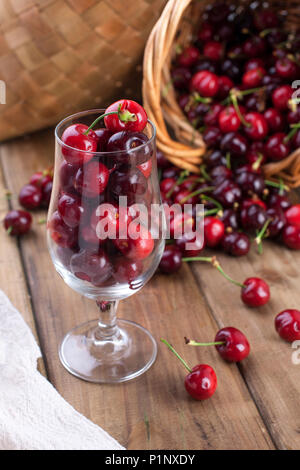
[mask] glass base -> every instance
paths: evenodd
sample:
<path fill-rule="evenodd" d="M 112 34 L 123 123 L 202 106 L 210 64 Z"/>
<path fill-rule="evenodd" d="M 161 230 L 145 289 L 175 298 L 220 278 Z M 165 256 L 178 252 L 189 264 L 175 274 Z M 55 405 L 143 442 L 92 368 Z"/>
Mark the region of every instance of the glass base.
<path fill-rule="evenodd" d="M 148 370 L 155 361 L 157 353 L 157 345 L 151 334 L 143 327 L 133 322 L 125 320 L 118 319 L 114 335 L 106 338 L 99 335 L 98 320 L 89 321 L 71 330 L 64 338 L 61 345 L 59 353 L 60 359 L 64 367 L 72 374 L 86 381 L 97 383 L 118 383 L 130 380 L 139 376 Z"/>

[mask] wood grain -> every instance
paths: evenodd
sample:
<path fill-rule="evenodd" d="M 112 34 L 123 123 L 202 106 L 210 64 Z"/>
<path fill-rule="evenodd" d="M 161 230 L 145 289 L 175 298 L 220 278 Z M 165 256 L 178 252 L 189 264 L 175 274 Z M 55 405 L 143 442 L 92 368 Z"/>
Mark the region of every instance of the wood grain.
<path fill-rule="evenodd" d="M 20 246 L 29 287 L 31 292 L 38 332 L 45 357 L 50 380 L 60 393 L 79 411 L 109 432 L 124 445 L 131 449 L 273 449 L 274 444 L 241 373 L 236 365 L 226 365 L 212 347 L 201 351 L 184 345 L 183 336 L 193 335 L 208 340 L 215 336 L 217 325 L 211 310 L 200 290 L 189 266 L 184 266 L 180 274 L 169 277 L 157 275 L 136 295 L 120 303 L 119 316 L 139 322 L 153 333 L 156 339 L 164 337 L 173 343 L 191 365 L 201 362 L 210 363 L 215 369 L 219 379 L 218 389 L 213 399 L 205 402 L 196 402 L 189 398 L 185 391 L 183 383 L 185 370 L 164 345 L 159 344 L 158 359 L 150 371 L 132 382 L 114 386 L 89 384 L 75 378 L 65 371 L 59 361 L 57 351 L 63 335 L 72 327 L 97 316 L 97 308 L 92 302 L 80 296 L 67 287 L 55 272 L 46 246 L 45 235 L 45 226 L 36 224 L 31 235 L 21 240 Z M 16 194 L 33 172 L 47 167 L 53 160 L 53 132 L 43 132 L 32 137 L 2 144 L 0 154 L 8 186 Z M 36 221 L 42 215 L 38 213 L 35 217 Z M 252 365 L 246 361 L 245 368 Z"/>

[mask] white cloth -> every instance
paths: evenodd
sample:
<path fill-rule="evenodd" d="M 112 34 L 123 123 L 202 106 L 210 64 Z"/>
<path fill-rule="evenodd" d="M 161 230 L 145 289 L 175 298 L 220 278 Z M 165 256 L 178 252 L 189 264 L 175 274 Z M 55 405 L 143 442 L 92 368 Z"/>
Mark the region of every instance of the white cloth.
<path fill-rule="evenodd" d="M 124 448 L 102 429 L 90 421 L 71 407 L 59 394 L 55 389 L 36 369 L 37 359 L 42 355 L 31 331 L 20 314 L 12 305 L 4 293 L 0 289 L 0 450 L 120 450 Z"/>

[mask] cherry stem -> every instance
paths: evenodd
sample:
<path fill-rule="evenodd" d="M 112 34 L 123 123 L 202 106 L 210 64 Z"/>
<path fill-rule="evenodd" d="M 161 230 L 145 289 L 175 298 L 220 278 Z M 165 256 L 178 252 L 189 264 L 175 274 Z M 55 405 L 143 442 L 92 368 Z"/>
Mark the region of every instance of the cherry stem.
<path fill-rule="evenodd" d="M 184 360 L 175 350 L 165 339 L 161 338 L 160 341 L 164 343 L 175 355 L 181 362 L 188 371 L 190 374 L 192 371 L 192 370 Z"/>
<path fill-rule="evenodd" d="M 230 276 L 226 274 L 218 261 L 215 256 L 211 257 L 192 257 L 182 258 L 183 262 L 200 261 L 206 262 L 210 263 L 214 267 L 229 281 L 235 285 L 236 285 L 242 288 L 246 286 L 245 285 L 240 283 L 237 281 L 233 280 Z"/>
<path fill-rule="evenodd" d="M 182 198 L 179 202 L 180 204 L 184 204 L 190 197 L 193 197 L 198 195 L 204 192 L 208 191 L 212 191 L 216 188 L 213 186 L 209 186 L 207 187 L 198 189 Z"/>
<path fill-rule="evenodd" d="M 226 166 L 230 171 L 231 167 L 231 156 L 230 152 L 227 152 L 226 155 Z"/>
<path fill-rule="evenodd" d="M 10 235 L 13 229 L 13 227 L 11 226 L 9 227 L 8 228 L 6 231 L 8 235 Z"/>
<path fill-rule="evenodd" d="M 176 187 L 177 186 L 181 184 L 181 183 L 185 181 L 186 177 L 189 176 L 189 171 L 187 170 L 185 170 L 181 172 L 178 178 L 174 184 L 167 193 L 166 196 L 168 199 L 171 196 Z"/>
<path fill-rule="evenodd" d="M 207 97 L 203 97 L 198 93 L 194 93 L 193 97 L 196 102 L 198 102 L 202 103 L 207 104 L 211 103 L 212 99 Z"/>
<path fill-rule="evenodd" d="M 263 158 L 264 157 L 262 153 L 260 153 L 258 154 L 258 158 L 252 165 L 252 169 L 255 171 L 257 171 L 259 168 L 262 162 Z"/>
<path fill-rule="evenodd" d="M 230 93 L 228 97 L 224 99 L 221 103 L 223 105 L 230 104 L 228 103 L 232 102 L 232 95 L 237 97 L 235 98 L 239 99 L 242 98 L 244 96 L 255 93 L 260 92 L 266 88 L 264 85 L 263 87 L 259 87 L 245 90 L 238 90 L 234 88 L 230 90 Z"/>
<path fill-rule="evenodd" d="M 266 232 L 269 225 L 272 221 L 272 219 L 271 218 L 266 221 L 261 230 L 257 235 L 255 239 L 256 244 L 257 242 L 259 254 L 262 254 L 263 252 L 262 244 L 262 240 Z"/>
<path fill-rule="evenodd" d="M 227 343 L 223 341 L 215 342 L 202 343 L 191 340 L 185 337 L 185 342 L 187 345 L 194 346 L 213 346 L 226 344 Z"/>
<path fill-rule="evenodd" d="M 209 201 L 215 204 L 218 209 L 218 211 L 222 212 L 223 214 L 223 208 L 222 206 L 218 201 L 211 197 L 204 194 L 200 196 L 202 200 L 203 199 Z"/>
<path fill-rule="evenodd" d="M 210 176 L 207 172 L 206 169 L 206 165 L 201 165 L 200 168 L 202 174 L 205 180 L 210 181 L 211 181 L 211 177 Z"/>
<path fill-rule="evenodd" d="M 300 121 L 299 123 L 293 124 L 292 123 L 290 127 L 292 128 L 291 130 L 284 139 L 284 143 L 288 142 L 297 132 L 299 128 L 300 130 Z"/>
<path fill-rule="evenodd" d="M 279 181 L 281 182 L 277 182 L 269 180 L 265 180 L 265 184 L 272 187 L 278 188 L 281 192 L 282 194 L 283 190 L 289 191 L 291 189 L 288 186 L 284 185 L 282 180 Z"/>
<path fill-rule="evenodd" d="M 233 91 L 230 95 L 233 106 L 240 120 L 245 127 L 251 127 L 251 124 L 245 120 L 245 119 L 241 112 L 238 104 L 238 100 L 237 96 L 239 96 L 235 93 Z"/>
<path fill-rule="evenodd" d="M 84 135 L 88 135 L 89 131 L 101 120 L 105 117 L 109 115 L 119 115 L 119 112 L 110 112 L 99 116 L 99 117 L 94 120 L 94 121 L 84 133 Z"/>

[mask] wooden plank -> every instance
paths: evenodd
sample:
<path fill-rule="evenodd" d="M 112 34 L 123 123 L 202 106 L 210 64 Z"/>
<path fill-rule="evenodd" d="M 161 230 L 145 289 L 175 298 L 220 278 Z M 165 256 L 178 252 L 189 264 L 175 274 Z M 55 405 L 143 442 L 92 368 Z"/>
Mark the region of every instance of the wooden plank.
<path fill-rule="evenodd" d="M 26 278 L 24 274 L 21 255 L 19 249 L 18 238 L 8 236 L 1 225 L 0 236 L 0 287 L 23 317 L 33 332 L 37 341 L 38 339 L 35 322 L 32 310 L 31 303 L 30 294 L 28 290 Z M 0 216 L 1 224 L 6 214 L 10 209 L 10 204 L 6 194 L 7 188 L 2 169 L 0 165 Z M 38 369 L 46 376 L 43 360 L 39 358 L 38 363 Z"/>
<path fill-rule="evenodd" d="M 218 258 L 227 273 L 233 278 L 242 282 L 248 277 L 256 276 L 265 279 L 271 286 L 271 301 L 266 305 L 258 309 L 251 309 L 244 305 L 240 299 L 240 288 L 229 283 L 216 271 L 209 265 L 202 263 L 194 263 L 192 268 L 198 283 L 208 302 L 211 307 L 213 315 L 220 327 L 232 325 L 240 329 L 247 335 L 253 350 L 247 361 L 241 363 L 240 369 L 243 376 L 271 435 L 279 449 L 300 449 L 300 413 L 299 400 L 300 378 L 300 366 L 292 364 L 292 354 L 293 350 L 290 344 L 280 339 L 274 328 L 274 319 L 277 313 L 286 308 L 300 308 L 299 271 L 300 253 L 291 251 L 277 244 L 270 242 L 264 242 L 264 253 L 260 257 L 253 246 L 250 254 L 246 257 L 238 260 L 218 253 Z M 206 338 L 198 336 L 199 341 Z"/>
<path fill-rule="evenodd" d="M 200 403 L 188 398 L 183 385 L 185 371 L 177 360 L 164 345 L 159 345 L 159 353 L 157 361 L 150 371 L 134 381 L 116 386 L 101 386 L 83 382 L 68 374 L 59 362 L 57 351 L 62 336 L 72 327 L 97 316 L 97 308 L 92 302 L 71 291 L 54 271 L 45 243 L 45 226 L 35 225 L 35 235 L 21 241 L 22 251 L 32 293 L 41 342 L 45 351 L 50 380 L 62 395 L 79 411 L 109 432 L 124 445 L 131 449 L 230 449 L 273 449 L 273 444 L 237 367 L 225 365 L 212 347 L 202 351 L 186 347 L 183 343 L 184 334 L 211 337 L 215 334 L 217 327 L 198 289 L 189 267 L 185 266 L 179 275 L 168 277 L 156 275 L 141 292 L 120 304 L 119 316 L 139 322 L 151 331 L 157 339 L 163 336 L 173 343 L 191 364 L 206 362 L 214 366 L 219 378 L 218 390 L 213 399 Z M 34 171 L 46 167 L 53 159 L 53 133 L 40 133 L 27 141 L 21 140 L 2 144 L 1 155 L 9 187 L 16 193 Z"/>

